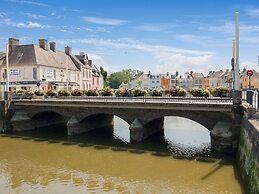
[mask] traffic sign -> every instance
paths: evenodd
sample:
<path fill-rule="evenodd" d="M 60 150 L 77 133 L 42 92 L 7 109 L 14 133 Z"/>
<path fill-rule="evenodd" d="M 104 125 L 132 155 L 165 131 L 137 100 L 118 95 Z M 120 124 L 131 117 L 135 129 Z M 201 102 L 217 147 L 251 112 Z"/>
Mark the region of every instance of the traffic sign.
<path fill-rule="evenodd" d="M 249 77 L 253 75 L 253 71 L 251 70 L 247 70 L 247 74 L 246 72 L 247 76 L 249 76 Z"/>
<path fill-rule="evenodd" d="M 37 82 L 36 86 L 37 84 L 38 88 L 40 86 L 40 82 Z"/>

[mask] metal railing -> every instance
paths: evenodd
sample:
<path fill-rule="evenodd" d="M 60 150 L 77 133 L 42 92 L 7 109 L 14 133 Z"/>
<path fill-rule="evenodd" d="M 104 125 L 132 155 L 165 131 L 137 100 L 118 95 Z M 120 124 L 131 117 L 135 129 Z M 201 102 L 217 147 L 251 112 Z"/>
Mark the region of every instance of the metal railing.
<path fill-rule="evenodd" d="M 232 98 L 226 97 L 190 97 L 192 96 L 184 97 L 173 96 L 155 97 L 146 96 L 140 97 L 125 97 L 105 96 L 70 96 L 66 97 L 62 96 L 60 96 L 55 99 L 70 100 L 82 100 L 86 101 L 105 102 L 134 102 L 159 103 L 199 103 L 220 104 L 231 104 L 232 102 Z"/>
<path fill-rule="evenodd" d="M 16 101 L 29 99 L 34 100 L 53 101 L 70 100 L 92 102 L 130 102 L 134 103 L 135 102 L 156 103 L 196 103 L 203 104 L 201 103 L 212 104 L 232 104 L 232 101 L 233 102 L 231 97 L 198 97 L 188 96 L 184 97 L 180 96 L 169 96 L 155 97 L 149 96 L 131 97 L 127 97 L 105 96 L 62 96 L 48 97 L 44 96 L 40 97 L 33 96 L 19 95 L 13 95 L 13 100 Z"/>
<path fill-rule="evenodd" d="M 259 107 L 259 95 L 258 91 L 248 90 L 244 90 L 246 91 L 242 91 L 242 101 L 247 103 L 250 104 L 258 113 Z"/>

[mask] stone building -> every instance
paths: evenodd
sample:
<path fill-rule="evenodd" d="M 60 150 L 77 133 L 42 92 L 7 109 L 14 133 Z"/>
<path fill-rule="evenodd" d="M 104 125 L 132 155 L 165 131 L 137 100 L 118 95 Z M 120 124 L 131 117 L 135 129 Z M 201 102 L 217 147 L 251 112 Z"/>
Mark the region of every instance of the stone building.
<path fill-rule="evenodd" d="M 92 68 L 88 64 L 88 56 L 83 59 L 72 54 L 72 48 L 67 46 L 63 52 L 56 50 L 56 42 L 50 42 L 49 45 L 46 39 L 39 39 L 39 45 L 34 44 L 20 45 L 18 39 L 10 38 L 9 41 L 9 90 L 11 91 L 44 89 L 42 90 L 54 89 L 56 90 L 65 89 L 67 85 L 69 90 L 78 89 L 88 89 L 92 88 Z M 6 63 L 5 56 L 2 60 L 2 64 L 0 67 L 0 88 L 3 92 L 6 80 Z"/>
<path fill-rule="evenodd" d="M 191 77 L 193 78 L 193 83 L 192 81 L 193 85 L 193 88 L 203 88 L 204 86 L 204 75 L 201 73 L 190 72 Z"/>

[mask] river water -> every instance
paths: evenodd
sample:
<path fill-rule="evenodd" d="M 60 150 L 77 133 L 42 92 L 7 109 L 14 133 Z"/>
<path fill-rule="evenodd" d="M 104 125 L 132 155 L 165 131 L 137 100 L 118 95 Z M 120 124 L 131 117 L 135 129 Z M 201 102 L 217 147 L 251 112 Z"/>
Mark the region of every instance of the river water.
<path fill-rule="evenodd" d="M 242 193 L 241 187 L 233 158 L 225 156 L 220 156 L 210 151 L 210 137 L 207 129 L 196 123 L 186 119 L 175 117 L 165 118 L 164 135 L 156 135 L 142 143 L 134 144 L 129 144 L 129 126 L 119 118 L 115 118 L 115 124 L 113 132 L 105 133 L 101 130 L 96 130 L 77 137 L 67 137 L 62 127 L 55 127 L 31 131 L 0 135 L 0 193 L 59 193 L 63 194 L 70 193 L 155 193 L 189 193 Z"/>

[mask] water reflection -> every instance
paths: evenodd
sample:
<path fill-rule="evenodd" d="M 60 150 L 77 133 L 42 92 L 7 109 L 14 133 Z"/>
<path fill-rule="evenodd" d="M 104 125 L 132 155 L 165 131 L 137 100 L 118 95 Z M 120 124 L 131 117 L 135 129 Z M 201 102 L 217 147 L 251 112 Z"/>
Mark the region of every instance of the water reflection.
<path fill-rule="evenodd" d="M 130 126 L 127 122 L 120 118 L 116 116 L 114 116 L 114 123 L 113 134 L 115 139 L 119 139 L 126 143 L 130 143 L 130 135 L 129 126 Z"/>
<path fill-rule="evenodd" d="M 165 139 L 168 143 L 168 147 L 171 152 L 176 153 L 182 155 L 194 155 L 204 153 L 202 154 L 207 153 L 207 155 L 210 151 L 210 132 L 208 129 L 196 122 L 185 118 L 177 117 L 165 117 L 164 122 L 164 135 Z"/>

